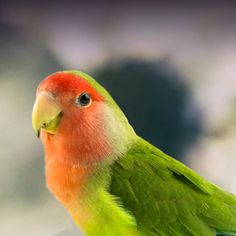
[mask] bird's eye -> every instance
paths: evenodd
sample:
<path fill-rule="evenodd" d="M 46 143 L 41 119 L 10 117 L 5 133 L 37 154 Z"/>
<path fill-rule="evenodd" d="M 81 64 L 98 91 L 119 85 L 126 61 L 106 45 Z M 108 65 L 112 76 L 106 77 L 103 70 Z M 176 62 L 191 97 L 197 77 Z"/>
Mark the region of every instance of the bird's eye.
<path fill-rule="evenodd" d="M 84 106 L 85 107 L 90 105 L 91 103 L 91 99 L 90 95 L 86 93 L 82 93 L 77 99 L 76 103 L 80 105 L 80 106 Z"/>

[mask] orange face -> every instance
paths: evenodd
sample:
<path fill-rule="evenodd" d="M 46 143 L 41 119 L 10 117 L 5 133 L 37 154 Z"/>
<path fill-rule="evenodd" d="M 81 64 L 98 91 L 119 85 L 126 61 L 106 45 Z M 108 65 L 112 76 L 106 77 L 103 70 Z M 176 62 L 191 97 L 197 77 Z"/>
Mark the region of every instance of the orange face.
<path fill-rule="evenodd" d="M 71 73 L 58 72 L 52 75 L 43 80 L 37 90 L 37 96 L 35 108 L 33 114 L 33 119 L 37 120 L 35 127 L 36 132 L 40 132 L 45 149 L 47 155 L 55 156 L 63 162 L 68 162 L 73 165 L 89 165 L 100 160 L 109 154 L 110 150 L 110 147 L 107 135 L 108 131 L 105 124 L 105 117 L 107 111 L 103 96 L 96 91 L 86 80 L 79 76 Z M 41 104 L 39 104 L 37 100 L 42 100 Z M 50 114 L 48 120 L 46 114 Z M 42 116 L 44 121 L 40 120 Z M 40 114 L 36 113 L 40 110 Z"/>
<path fill-rule="evenodd" d="M 84 188 L 82 186 L 88 177 L 93 171 L 97 163 L 105 159 L 111 152 L 111 147 L 108 136 L 109 130 L 106 125 L 106 118 L 108 110 L 103 96 L 96 91 L 85 79 L 75 74 L 66 72 L 59 72 L 48 77 L 42 81 L 37 90 L 37 95 L 32 117 L 33 126 L 38 136 L 40 135 L 44 145 L 46 162 L 46 172 L 47 184 L 49 188 L 60 201 L 66 204 L 70 201 L 72 194 L 77 195 Z"/>
<path fill-rule="evenodd" d="M 103 102 L 104 99 L 86 80 L 79 76 L 71 73 L 59 72 L 49 76 L 41 82 L 37 90 L 37 94 L 44 91 L 51 93 L 55 98 L 63 107 L 63 113 L 72 112 L 78 113 L 83 110 L 83 108 L 91 109 L 95 107 L 97 102 Z M 80 106 L 78 98 L 81 94 L 85 93 L 89 95 L 93 104 L 91 103 L 89 104 L 93 106 L 86 105 L 84 106 Z M 80 109 L 77 108 L 80 107 Z"/>

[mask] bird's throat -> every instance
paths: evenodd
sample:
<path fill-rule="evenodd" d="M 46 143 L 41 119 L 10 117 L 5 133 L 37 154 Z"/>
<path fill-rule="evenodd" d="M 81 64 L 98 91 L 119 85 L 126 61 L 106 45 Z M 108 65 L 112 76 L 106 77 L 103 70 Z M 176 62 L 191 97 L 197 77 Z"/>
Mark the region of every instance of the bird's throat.
<path fill-rule="evenodd" d="M 64 163 L 54 159 L 49 156 L 46 156 L 46 177 L 47 185 L 50 190 L 57 199 L 65 206 L 66 206 L 81 196 L 88 180 L 90 175 L 92 175 L 94 171 L 94 167 L 86 166 L 69 166 Z"/>
<path fill-rule="evenodd" d="M 104 199 L 100 197 L 100 191 L 106 191 L 110 181 L 110 172 L 109 174 L 110 166 L 108 165 L 103 167 L 79 166 L 67 166 L 51 158 L 48 155 L 46 158 L 46 175 L 47 185 L 50 190 L 53 194 L 64 206 L 70 213 L 72 217 L 76 223 L 80 228 L 85 229 L 89 223 L 98 213 L 94 212 L 95 206 L 97 204 L 103 204 Z"/>

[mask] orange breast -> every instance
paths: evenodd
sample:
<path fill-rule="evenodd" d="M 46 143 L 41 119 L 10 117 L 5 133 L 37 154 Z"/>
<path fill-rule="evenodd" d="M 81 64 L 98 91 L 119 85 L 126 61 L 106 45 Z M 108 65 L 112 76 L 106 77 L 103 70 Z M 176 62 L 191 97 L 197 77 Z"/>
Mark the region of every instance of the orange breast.
<path fill-rule="evenodd" d="M 63 205 L 67 205 L 68 204 L 76 198 L 78 199 L 81 194 L 86 181 L 88 176 L 91 172 L 91 166 L 90 168 L 86 167 L 71 167 L 59 162 L 59 161 L 54 159 L 50 159 L 50 157 L 46 157 L 46 175 L 47 185 L 50 190 L 55 196 L 59 201 L 63 203 Z"/>

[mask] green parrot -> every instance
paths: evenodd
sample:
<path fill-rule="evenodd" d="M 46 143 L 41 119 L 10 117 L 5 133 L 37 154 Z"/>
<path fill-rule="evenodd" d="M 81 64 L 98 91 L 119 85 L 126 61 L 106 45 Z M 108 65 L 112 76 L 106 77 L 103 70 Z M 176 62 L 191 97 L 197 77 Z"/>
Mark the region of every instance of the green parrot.
<path fill-rule="evenodd" d="M 183 164 L 169 156 L 137 135 L 129 123 L 126 117 L 107 91 L 90 76 L 80 71 L 61 71 L 53 74 L 44 79 L 37 88 L 36 97 L 32 115 L 32 123 L 36 134 L 41 138 L 45 153 L 45 169 L 48 188 L 56 198 L 69 212 L 77 226 L 88 236 L 212 236 L 218 233 L 222 235 L 236 235 L 236 197 L 204 179 Z"/>

